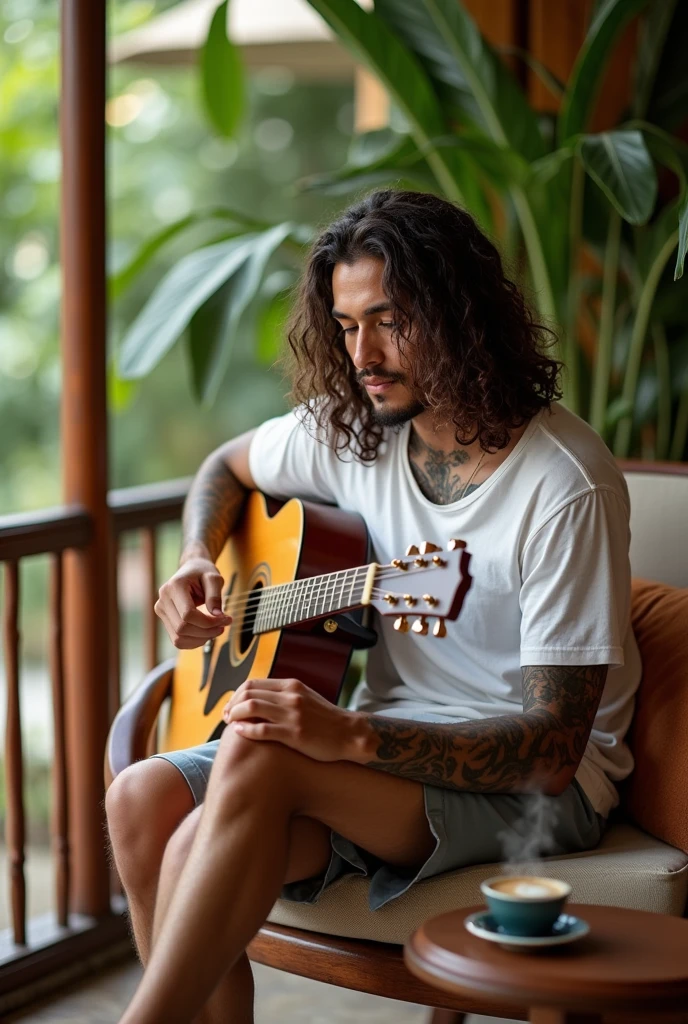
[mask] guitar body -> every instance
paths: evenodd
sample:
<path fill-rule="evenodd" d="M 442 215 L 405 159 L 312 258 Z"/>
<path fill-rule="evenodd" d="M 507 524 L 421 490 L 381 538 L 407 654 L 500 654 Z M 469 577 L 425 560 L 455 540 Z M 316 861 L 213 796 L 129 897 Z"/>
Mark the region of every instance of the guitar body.
<path fill-rule="evenodd" d="M 175 670 L 170 715 L 158 744 L 160 752 L 188 748 L 218 737 L 223 728 L 222 709 L 234 690 L 248 678 L 297 678 L 336 704 L 351 656 L 352 643 L 343 630 L 326 631 L 324 622 L 331 628 L 335 616 L 254 635 L 251 628 L 260 589 L 322 574 L 338 572 L 366 563 L 368 555 L 368 538 L 363 518 L 335 507 L 292 499 L 282 505 L 256 491 L 249 496 L 241 519 L 216 562 L 225 582 L 224 605 L 234 617 L 231 626 L 205 647 L 180 652 Z"/>

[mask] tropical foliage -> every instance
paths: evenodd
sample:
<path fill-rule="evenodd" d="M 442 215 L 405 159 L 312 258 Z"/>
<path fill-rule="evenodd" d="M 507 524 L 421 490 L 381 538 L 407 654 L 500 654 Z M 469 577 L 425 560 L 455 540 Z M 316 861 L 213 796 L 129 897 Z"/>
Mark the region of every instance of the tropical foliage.
<path fill-rule="evenodd" d="M 685 116 L 688 75 L 679 44 L 688 29 L 688 9 L 674 0 L 607 0 L 598 4 L 568 83 L 562 87 L 540 66 L 532 65 L 561 96 L 558 116 L 543 116 L 533 109 L 500 55 L 490 47 L 458 0 L 376 0 L 374 12 L 365 11 L 353 0 L 309 0 L 342 41 L 385 85 L 394 106 L 394 128 L 355 137 L 348 163 L 335 173 L 311 177 L 302 187 L 343 196 L 389 181 L 437 191 L 465 205 L 500 244 L 543 317 L 557 325 L 566 367 L 565 400 L 571 408 L 588 418 L 621 457 L 637 451 L 646 456 L 682 458 L 688 434 L 688 307 L 683 269 L 688 239 L 688 146 L 673 135 Z M 298 224 L 262 224 L 228 209 L 211 211 L 224 228 L 224 237 L 213 245 L 190 253 L 172 269 L 129 330 L 121 351 L 120 372 L 129 378 L 147 373 L 179 337 L 187 337 L 197 394 L 212 402 L 226 371 L 240 323 L 253 322 L 262 352 L 274 350 L 294 274 L 313 229 Z M 225 32 L 227 0 L 218 7 L 200 64 L 210 116 L 217 132 L 230 135 L 241 118 L 241 92 L 238 56 Z M 602 133 L 588 130 L 600 86 L 620 33 L 636 14 L 641 18 L 632 99 L 623 121 Z M 182 221 L 149 243 L 146 258 L 189 225 Z"/>
<path fill-rule="evenodd" d="M 108 228 L 113 300 L 109 312 L 109 343 L 112 353 L 166 270 L 191 250 L 218 241 L 227 230 L 227 221 L 209 216 L 229 196 L 240 209 L 252 211 L 261 224 L 288 220 L 320 222 L 335 212 L 340 201 L 321 192 L 297 192 L 292 184 L 304 176 L 343 164 L 352 132 L 352 84 L 302 82 L 282 69 L 264 69 L 247 80 L 240 122 L 234 139 L 219 137 L 203 116 L 199 79 L 194 67 L 166 67 L 126 64 L 110 67 L 108 78 Z M 56 505 L 61 499 L 59 412 L 61 382 L 59 331 L 60 286 L 59 229 L 60 157 L 58 131 L 59 6 L 54 0 L 0 0 L 0 432 L 0 514 Z M 284 409 L 282 380 L 269 368 L 270 356 L 257 346 L 248 327 L 234 338 L 232 373 L 223 385 L 223 400 L 210 407 L 197 402 L 192 390 L 187 347 L 179 344 L 156 367 L 156 372 L 134 382 L 119 382 L 110 374 L 111 485 L 118 487 L 191 474 L 212 447 Z M 113 0 L 108 4 L 111 33 L 129 31 L 162 11 L 171 0 Z M 147 242 L 160 233 L 169 240 L 151 256 Z M 284 287 L 283 275 L 265 281 L 267 292 Z M 43 602 L 44 584 L 36 582 L 37 603 Z M 186 232 L 176 231 L 179 219 L 187 222 Z"/>

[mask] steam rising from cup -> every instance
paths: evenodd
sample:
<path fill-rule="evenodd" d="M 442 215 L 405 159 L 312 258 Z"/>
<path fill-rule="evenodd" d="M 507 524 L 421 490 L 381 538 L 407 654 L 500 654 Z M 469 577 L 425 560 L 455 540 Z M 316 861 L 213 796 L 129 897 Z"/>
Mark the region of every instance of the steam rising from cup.
<path fill-rule="evenodd" d="M 555 828 L 560 818 L 560 809 L 555 799 L 539 792 L 527 794 L 522 815 L 509 829 L 497 833 L 502 845 L 504 874 L 546 875 L 548 866 L 542 861 L 543 857 L 562 852 L 555 837 Z"/>

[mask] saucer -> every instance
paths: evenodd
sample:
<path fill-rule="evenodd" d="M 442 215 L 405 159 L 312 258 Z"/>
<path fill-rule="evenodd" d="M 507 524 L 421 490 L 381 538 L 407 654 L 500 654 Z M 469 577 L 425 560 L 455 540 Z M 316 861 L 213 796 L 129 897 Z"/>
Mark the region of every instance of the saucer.
<path fill-rule="evenodd" d="M 587 922 L 582 919 L 564 913 L 556 920 L 549 934 L 538 936 L 521 936 L 508 934 L 498 925 L 489 911 L 485 910 L 469 915 L 464 922 L 465 926 L 470 933 L 480 938 L 499 943 L 502 948 L 526 950 L 561 945 L 573 942 L 588 934 L 590 928 Z"/>

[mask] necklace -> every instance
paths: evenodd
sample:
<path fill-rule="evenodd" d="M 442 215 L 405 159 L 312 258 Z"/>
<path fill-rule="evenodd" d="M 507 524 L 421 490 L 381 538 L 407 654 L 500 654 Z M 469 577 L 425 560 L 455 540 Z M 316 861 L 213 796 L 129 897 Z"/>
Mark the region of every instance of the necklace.
<path fill-rule="evenodd" d="M 465 496 L 470 485 L 477 473 L 485 457 L 485 451 L 483 451 L 479 460 L 475 468 L 471 474 L 458 499 L 455 500 L 462 500 L 464 496 Z"/>

